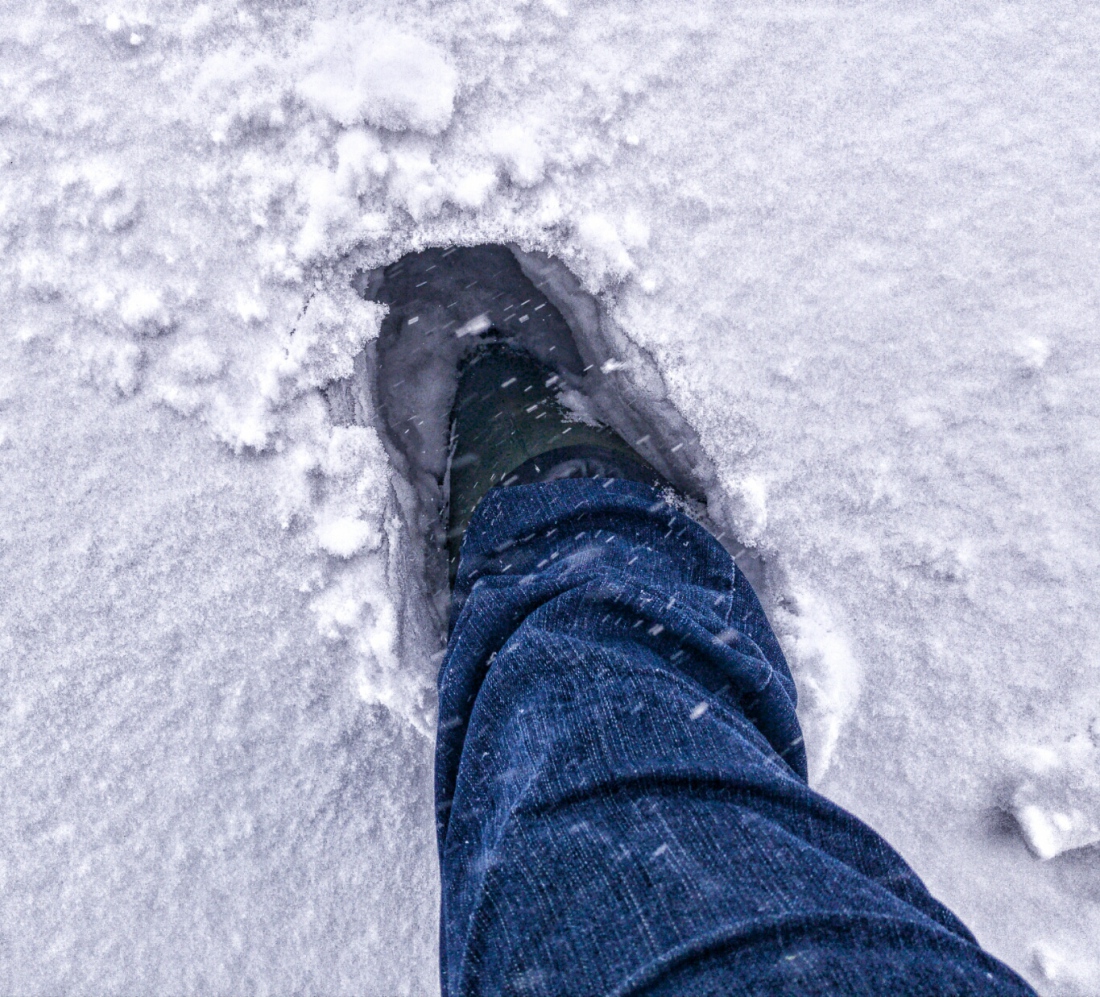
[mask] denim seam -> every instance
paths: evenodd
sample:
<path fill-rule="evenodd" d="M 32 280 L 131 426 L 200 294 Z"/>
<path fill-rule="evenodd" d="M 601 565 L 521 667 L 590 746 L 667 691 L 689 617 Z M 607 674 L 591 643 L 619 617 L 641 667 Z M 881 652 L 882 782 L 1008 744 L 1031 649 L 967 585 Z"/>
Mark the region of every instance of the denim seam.
<path fill-rule="evenodd" d="M 734 625 L 731 619 L 735 606 L 735 602 L 734 595 L 736 591 L 737 576 L 738 570 L 736 563 L 731 555 L 730 560 L 730 569 L 727 575 L 727 589 L 725 596 L 727 603 L 726 610 L 722 617 L 727 628 L 731 628 Z"/>

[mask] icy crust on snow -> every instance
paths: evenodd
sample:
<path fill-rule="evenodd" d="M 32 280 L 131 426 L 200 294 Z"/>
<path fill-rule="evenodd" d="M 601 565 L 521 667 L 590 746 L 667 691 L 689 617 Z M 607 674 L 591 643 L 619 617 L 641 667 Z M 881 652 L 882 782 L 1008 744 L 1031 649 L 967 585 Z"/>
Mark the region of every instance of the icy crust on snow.
<path fill-rule="evenodd" d="M 564 316 L 590 331 L 625 425 L 675 422 L 661 450 L 688 441 L 716 524 L 764 556 L 761 592 L 795 672 L 816 785 L 880 829 L 989 948 L 1051 995 L 1100 991 L 1100 875 L 1092 734 L 1100 688 L 1097 337 L 1099 199 L 1093 179 L 1100 97 L 1100 24 L 1091 8 L 1054 2 L 940 4 L 904 12 L 882 4 L 763 5 L 543 2 L 192 4 L 120 7 L 81 0 L 0 14 L 0 569 L 0 644 L 7 667 L 0 773 L 7 803 L 0 833 L 5 990 L 431 992 L 436 985 L 434 848 L 430 796 L 434 680 L 444 611 L 428 589 L 420 502 L 380 439 L 370 371 L 383 314 L 352 290 L 355 277 L 428 246 L 492 243 L 557 258 L 578 282 L 558 294 Z"/>

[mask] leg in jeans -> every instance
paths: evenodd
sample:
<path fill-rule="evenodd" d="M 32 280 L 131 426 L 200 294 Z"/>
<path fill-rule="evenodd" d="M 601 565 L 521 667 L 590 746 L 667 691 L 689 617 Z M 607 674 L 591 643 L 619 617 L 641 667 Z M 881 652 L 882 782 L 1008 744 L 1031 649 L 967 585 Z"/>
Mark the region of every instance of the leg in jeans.
<path fill-rule="evenodd" d="M 756 597 L 725 551 L 703 528 L 664 502 L 656 489 L 635 481 L 576 479 L 496 488 L 482 500 L 466 533 L 456 585 L 451 638 L 441 673 L 437 785 L 439 842 L 443 885 L 441 952 L 444 994 L 868 994 L 1030 994 L 1027 984 L 981 949 L 962 923 L 932 896 L 902 859 L 870 828 L 808 788 L 792 678 Z"/>

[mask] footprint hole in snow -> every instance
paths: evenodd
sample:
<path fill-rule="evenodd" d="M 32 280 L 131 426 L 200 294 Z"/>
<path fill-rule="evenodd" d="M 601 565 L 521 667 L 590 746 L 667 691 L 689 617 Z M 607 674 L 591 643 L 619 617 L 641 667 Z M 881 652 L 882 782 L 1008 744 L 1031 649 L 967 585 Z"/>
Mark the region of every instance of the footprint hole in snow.
<path fill-rule="evenodd" d="M 684 493 L 699 498 L 693 512 L 705 518 L 708 499 L 723 490 L 693 428 L 672 403 L 654 359 L 630 339 L 558 258 L 508 245 L 481 245 L 469 247 L 437 247 L 409 254 L 386 266 L 357 272 L 351 283 L 362 298 L 388 306 L 377 340 L 367 345 L 351 377 L 329 383 L 325 393 L 334 423 L 373 425 L 409 490 L 411 536 L 425 546 L 429 589 L 447 589 L 443 539 L 450 433 L 449 420 L 461 358 L 488 333 L 518 344 L 557 372 L 562 401 L 583 421 L 596 420 L 611 426 Z M 708 520 L 707 525 L 734 556 L 755 589 L 765 585 L 765 564 L 758 552 L 739 543 L 729 527 Z"/>

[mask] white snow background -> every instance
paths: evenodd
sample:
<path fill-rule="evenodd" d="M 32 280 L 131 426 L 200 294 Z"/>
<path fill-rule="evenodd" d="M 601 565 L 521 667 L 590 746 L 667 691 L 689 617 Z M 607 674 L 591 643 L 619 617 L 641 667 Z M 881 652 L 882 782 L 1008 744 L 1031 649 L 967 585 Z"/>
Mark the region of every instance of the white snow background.
<path fill-rule="evenodd" d="M 319 388 L 348 373 L 382 314 L 352 294 L 349 275 L 426 246 L 499 242 L 558 255 L 598 299 L 607 328 L 658 365 L 670 399 L 696 430 L 726 489 L 713 514 L 768 559 L 764 598 L 798 678 L 816 786 L 879 829 L 989 948 L 1048 994 L 1100 993 L 1100 9 L 1066 0 L 766 3 L 545 0 L 143 3 L 37 0 L 0 9 L 0 987 L 4 993 L 434 993 L 438 888 L 430 788 L 438 619 L 424 594 L 407 493 L 372 428 L 334 428 Z"/>

